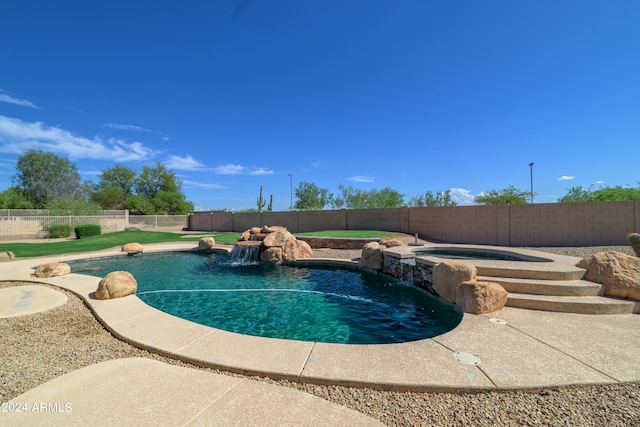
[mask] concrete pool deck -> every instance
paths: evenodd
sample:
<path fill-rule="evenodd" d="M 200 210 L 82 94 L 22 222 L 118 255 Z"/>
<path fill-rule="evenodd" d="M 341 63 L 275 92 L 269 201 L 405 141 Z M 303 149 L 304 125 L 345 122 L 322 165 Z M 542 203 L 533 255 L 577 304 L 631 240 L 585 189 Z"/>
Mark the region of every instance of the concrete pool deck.
<path fill-rule="evenodd" d="M 401 344 L 367 345 L 346 345 L 293 341 L 240 335 L 197 324 L 172 316 L 146 305 L 136 295 L 103 302 L 92 297 L 100 278 L 74 274 L 46 279 L 30 277 L 36 266 L 47 262 L 123 254 L 117 251 L 102 251 L 97 253 L 79 254 L 11 261 L 1 264 L 0 280 L 26 281 L 47 283 L 69 290 L 83 299 L 103 325 L 117 337 L 136 346 L 197 365 L 218 368 L 239 373 L 308 382 L 391 390 L 434 391 L 458 391 L 533 389 L 579 385 L 608 384 L 640 380 L 640 316 L 632 314 L 616 315 L 588 315 L 535 311 L 508 307 L 498 312 L 480 316 L 465 314 L 461 322 L 454 330 L 433 338 Z M 145 252 L 191 250 L 193 243 L 145 245 Z M 132 375 L 127 387 L 147 387 L 146 383 L 163 382 L 162 375 L 144 376 Z M 175 388 L 189 387 L 190 375 L 185 374 L 183 382 L 176 380 Z M 78 400 L 92 398 L 88 392 Z M 91 375 L 99 375 L 97 365 Z"/>

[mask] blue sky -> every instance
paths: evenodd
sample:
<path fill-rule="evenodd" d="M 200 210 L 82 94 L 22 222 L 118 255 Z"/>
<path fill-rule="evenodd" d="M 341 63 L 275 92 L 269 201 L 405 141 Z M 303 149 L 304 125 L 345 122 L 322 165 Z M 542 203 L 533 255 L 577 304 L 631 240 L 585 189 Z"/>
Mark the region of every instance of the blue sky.
<path fill-rule="evenodd" d="M 84 179 L 96 180 L 99 172 L 118 163 L 135 168 L 161 161 L 183 179 L 183 190 L 198 209 L 254 209 L 261 184 L 265 197 L 273 195 L 275 211 L 289 209 L 291 183 L 309 182 L 335 193 L 340 184 L 368 191 L 390 187 L 406 195 L 406 200 L 425 192 L 451 190 L 460 204 L 471 204 L 474 195 L 511 185 L 529 191 L 532 161 L 535 203 L 553 203 L 573 186 L 624 185 L 637 186 L 640 179 L 640 11 L 639 1 L 393 0 L 221 0 L 215 1 L 21 0 L 0 3 L 0 191 L 10 186 L 17 158 L 30 148 L 50 151 L 74 161 Z"/>

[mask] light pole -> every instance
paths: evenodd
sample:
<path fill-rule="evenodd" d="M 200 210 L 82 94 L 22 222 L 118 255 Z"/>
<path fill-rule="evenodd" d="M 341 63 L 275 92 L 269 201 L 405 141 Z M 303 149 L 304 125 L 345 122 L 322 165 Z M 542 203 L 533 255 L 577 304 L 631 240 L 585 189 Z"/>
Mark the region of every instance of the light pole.
<path fill-rule="evenodd" d="M 289 173 L 290 181 L 290 211 L 293 210 L 292 193 L 292 180 L 293 174 L 291 173 Z"/>
<path fill-rule="evenodd" d="M 533 190 L 533 167 L 534 163 L 532 162 L 529 164 L 530 168 L 530 192 L 531 204 L 533 204 L 533 199 L 534 195 Z"/>

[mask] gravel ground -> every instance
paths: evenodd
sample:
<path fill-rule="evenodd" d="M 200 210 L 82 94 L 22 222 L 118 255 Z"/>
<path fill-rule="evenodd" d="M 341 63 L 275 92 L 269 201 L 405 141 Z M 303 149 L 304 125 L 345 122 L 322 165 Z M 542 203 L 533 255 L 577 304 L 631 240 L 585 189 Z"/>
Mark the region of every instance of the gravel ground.
<path fill-rule="evenodd" d="M 613 385 L 551 389 L 529 392 L 434 393 L 394 392 L 336 386 L 327 386 L 272 380 L 267 378 L 249 377 L 253 379 L 295 388 L 362 412 L 378 419 L 388 426 L 493 426 L 497 425 L 610 426 L 640 426 L 640 382 Z M 70 300 L 62 306 L 46 312 L 0 320 L 0 401 L 5 402 L 38 385 L 71 371 L 106 360 L 129 357 L 145 357 L 169 363 L 226 375 L 241 376 L 236 374 L 198 367 L 137 348 L 115 338 L 99 323 L 80 299 L 70 292 L 49 286 L 65 293 Z M 594 248 L 534 248 L 564 255 L 579 256 L 603 250 L 616 250 L 631 254 L 629 247 L 598 247 Z M 324 257 L 357 258 L 360 251 L 321 250 L 315 255 Z M 15 282 L 0 282 L 0 287 L 18 286 L 27 283 Z"/>

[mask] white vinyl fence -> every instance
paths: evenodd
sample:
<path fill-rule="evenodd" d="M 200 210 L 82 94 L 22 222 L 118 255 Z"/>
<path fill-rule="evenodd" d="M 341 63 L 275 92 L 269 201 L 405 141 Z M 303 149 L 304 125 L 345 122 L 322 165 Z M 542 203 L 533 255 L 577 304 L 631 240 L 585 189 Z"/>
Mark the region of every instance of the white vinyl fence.
<path fill-rule="evenodd" d="M 171 231 L 180 231 L 187 228 L 187 215 L 130 215 L 128 218 L 129 222 L 128 226 L 135 226 L 141 229 L 146 230 Z"/>
<path fill-rule="evenodd" d="M 65 216 L 47 215 L 47 211 L 41 211 L 36 215 L 29 215 L 30 212 L 14 210 L 0 210 L 0 239 L 7 238 L 48 238 L 48 228 L 53 225 L 69 225 L 72 229 L 80 225 L 95 224 L 100 225 L 102 234 L 123 230 L 127 227 L 134 226 L 143 230 L 174 231 L 181 231 L 187 227 L 187 215 L 162 215 L 130 216 L 127 211 L 105 211 L 105 215 L 69 215 Z"/>

